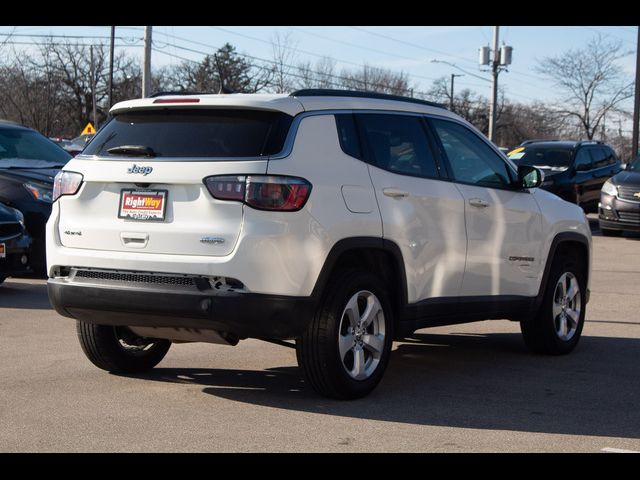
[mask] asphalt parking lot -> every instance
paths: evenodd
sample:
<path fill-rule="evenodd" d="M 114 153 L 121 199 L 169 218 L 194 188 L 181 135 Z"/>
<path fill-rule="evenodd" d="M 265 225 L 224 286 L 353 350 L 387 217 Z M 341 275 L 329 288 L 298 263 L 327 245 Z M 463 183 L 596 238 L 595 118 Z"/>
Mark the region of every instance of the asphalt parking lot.
<path fill-rule="evenodd" d="M 536 356 L 525 350 L 517 324 L 501 320 L 422 330 L 406 341 L 395 343 L 390 366 L 380 386 L 367 399 L 350 402 L 331 401 L 317 396 L 303 381 L 293 350 L 252 339 L 234 347 L 200 344 L 174 345 L 163 362 L 151 374 L 135 377 L 111 375 L 92 366 L 84 356 L 77 341 L 74 321 L 58 316 L 49 306 L 45 280 L 7 280 L 0 290 L 0 452 L 72 452 L 83 451 L 152 452 L 182 451 L 211 452 L 297 452 L 320 451 L 353 452 L 563 452 L 640 451 L 640 411 L 637 406 L 640 389 L 640 235 L 628 234 L 621 238 L 603 238 L 595 229 L 591 294 L 582 341 L 572 355 L 561 357 Z"/>

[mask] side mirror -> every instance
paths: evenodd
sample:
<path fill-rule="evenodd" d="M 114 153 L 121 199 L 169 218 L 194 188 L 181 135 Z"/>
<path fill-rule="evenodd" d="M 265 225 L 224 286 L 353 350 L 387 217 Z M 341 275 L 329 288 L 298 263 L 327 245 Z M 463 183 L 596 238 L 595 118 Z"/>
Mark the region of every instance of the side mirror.
<path fill-rule="evenodd" d="M 523 188 L 527 189 L 532 188 L 537 188 L 541 186 L 544 180 L 544 173 L 538 168 L 532 166 L 522 165 L 518 165 L 518 178 L 517 185 L 519 188 Z"/>
<path fill-rule="evenodd" d="M 623 170 L 627 170 L 629 163 L 624 163 L 621 165 L 621 169 Z"/>

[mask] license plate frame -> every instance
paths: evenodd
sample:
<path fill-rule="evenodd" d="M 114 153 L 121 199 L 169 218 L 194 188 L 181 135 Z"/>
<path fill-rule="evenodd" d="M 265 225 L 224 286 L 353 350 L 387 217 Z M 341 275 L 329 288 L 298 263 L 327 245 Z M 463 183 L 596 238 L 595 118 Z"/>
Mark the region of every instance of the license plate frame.
<path fill-rule="evenodd" d="M 120 198 L 118 208 L 118 218 L 127 220 L 140 221 L 144 221 L 163 222 L 166 217 L 166 212 L 168 197 L 168 190 L 154 189 L 139 189 L 123 188 L 120 193 Z M 156 207 L 152 206 L 148 207 L 137 205 L 137 202 L 125 206 L 126 199 L 136 197 L 144 199 L 147 198 L 153 200 L 161 199 L 160 206 Z"/>

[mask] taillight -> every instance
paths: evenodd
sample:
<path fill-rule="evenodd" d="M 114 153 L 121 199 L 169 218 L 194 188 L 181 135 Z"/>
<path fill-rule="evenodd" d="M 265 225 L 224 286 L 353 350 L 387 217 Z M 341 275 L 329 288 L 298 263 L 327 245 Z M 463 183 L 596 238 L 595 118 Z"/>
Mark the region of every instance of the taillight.
<path fill-rule="evenodd" d="M 77 193 L 83 181 L 83 175 L 79 173 L 66 171 L 61 171 L 56 174 L 54 181 L 53 196 L 52 201 L 55 202 L 60 197 L 64 195 L 73 195 Z"/>
<path fill-rule="evenodd" d="M 257 175 L 247 176 L 214 176 L 205 178 L 204 182 L 212 196 L 217 199 L 241 201 L 255 209 L 275 211 L 297 211 L 303 207 L 308 199 L 312 186 L 307 180 L 296 177 Z"/>

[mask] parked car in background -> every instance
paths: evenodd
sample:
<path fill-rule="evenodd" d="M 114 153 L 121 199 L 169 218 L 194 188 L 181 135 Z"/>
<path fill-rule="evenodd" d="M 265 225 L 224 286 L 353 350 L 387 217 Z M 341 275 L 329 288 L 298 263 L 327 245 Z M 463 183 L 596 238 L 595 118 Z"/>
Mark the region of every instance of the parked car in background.
<path fill-rule="evenodd" d="M 51 212 L 53 181 L 57 172 L 71 159 L 71 155 L 35 130 L 10 122 L 0 121 L 0 202 L 22 212 L 26 229 L 33 241 L 30 254 L 32 269 L 38 273 L 45 273 L 45 224 Z"/>
<path fill-rule="evenodd" d="M 612 236 L 621 235 L 623 231 L 640 231 L 640 155 L 635 160 L 627 165 L 625 169 L 605 182 L 601 191 L 599 207 L 599 224 L 603 235 Z"/>
<path fill-rule="evenodd" d="M 0 203 L 0 283 L 1 285 L 8 276 L 30 274 L 32 270 L 30 264 L 29 249 L 31 245 L 31 238 L 27 233 L 24 224 L 24 218 L 22 214 L 19 210 L 6 206 Z"/>
<path fill-rule="evenodd" d="M 536 166 L 545 173 L 545 179 L 541 187 L 555 194 L 567 201 L 581 206 L 586 212 L 593 213 L 597 212 L 597 208 L 600 197 L 600 190 L 607 179 L 621 171 L 621 162 L 611 147 L 601 142 L 589 141 L 530 140 L 522 143 L 520 147 L 508 153 L 509 158 L 518 165 Z"/>
<path fill-rule="evenodd" d="M 75 156 L 81 152 L 84 148 L 84 144 L 79 144 L 75 143 L 71 140 L 63 138 L 57 137 L 49 137 L 50 141 L 51 140 L 70 154 L 70 155 Z"/>

